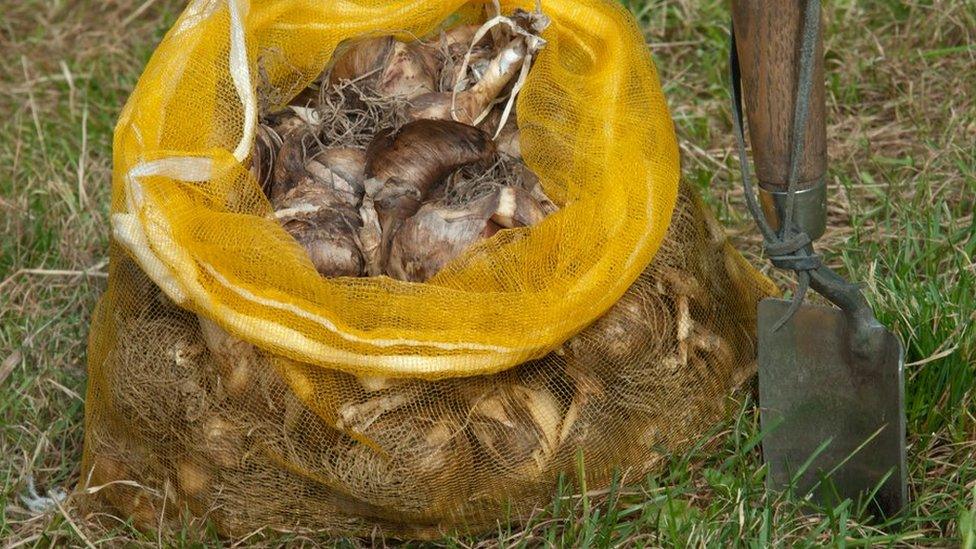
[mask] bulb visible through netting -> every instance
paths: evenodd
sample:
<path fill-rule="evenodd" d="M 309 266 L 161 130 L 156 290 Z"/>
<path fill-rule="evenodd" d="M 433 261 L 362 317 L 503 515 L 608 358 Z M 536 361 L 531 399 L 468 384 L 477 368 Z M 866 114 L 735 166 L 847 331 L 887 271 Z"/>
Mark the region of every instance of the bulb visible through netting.
<path fill-rule="evenodd" d="M 153 528 L 163 507 L 162 486 L 172 486 L 171 520 L 182 506 L 215 521 L 222 532 L 242 534 L 259 525 L 366 533 L 377 523 L 390 533 L 411 536 L 437 535 L 441 530 L 490 528 L 510 503 L 522 514 L 547 503 L 560 473 L 574 473 L 578 451 L 583 453 L 590 487 L 608 483 L 615 468 L 627 470 L 633 479 L 655 470 L 664 449 L 680 451 L 723 415 L 729 393 L 754 372 L 755 302 L 772 291 L 733 249 L 692 189 L 683 184 L 665 243 L 653 261 L 609 312 L 550 355 L 498 374 L 442 380 L 376 380 L 290 361 L 248 346 L 246 352 L 227 352 L 242 361 L 235 365 L 208 349 L 205 333 L 221 330 L 175 306 L 130 260 L 123 259 L 113 272 L 113 292 L 140 298 L 124 300 L 110 295 L 96 318 L 95 333 L 113 333 L 114 341 L 93 357 L 86 469 L 94 469 L 89 486 L 128 479 L 147 484 L 146 490 L 121 485 L 105 492 L 105 499 L 119 512 Z"/>

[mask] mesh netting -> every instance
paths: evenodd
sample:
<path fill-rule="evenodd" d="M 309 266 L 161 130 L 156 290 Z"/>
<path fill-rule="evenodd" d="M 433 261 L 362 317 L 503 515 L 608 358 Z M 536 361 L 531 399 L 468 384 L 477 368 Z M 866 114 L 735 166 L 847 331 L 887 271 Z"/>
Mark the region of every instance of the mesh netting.
<path fill-rule="evenodd" d="M 164 514 L 176 519 L 183 508 L 214 521 L 222 533 L 242 535 L 262 525 L 277 529 L 321 529 L 345 533 L 369 533 L 377 524 L 389 533 L 407 536 L 431 536 L 456 529 L 475 531 L 493 526 L 502 517 L 515 518 L 547 503 L 560 473 L 574 473 L 580 451 L 590 487 L 606 485 L 617 467 L 637 478 L 653 469 L 664 453 L 688 446 L 722 415 L 729 392 L 754 372 L 755 303 L 771 291 L 731 246 L 689 186 L 682 186 L 667 239 L 651 264 L 606 315 L 546 357 L 497 374 L 434 381 L 363 378 L 278 357 L 228 335 L 218 327 L 174 305 L 132 261 L 121 255 L 112 272 L 113 285 L 98 311 L 92 330 L 105 338 L 92 347 L 85 471 L 91 471 L 88 486 L 133 479 L 145 487 L 116 484 L 99 492 L 115 509 L 145 528 L 156 528 Z"/>
<path fill-rule="evenodd" d="M 506 230 L 472 247 L 425 284 L 385 278 L 322 278 L 301 248 L 275 221 L 271 206 L 249 169 L 259 105 L 273 111 L 319 76 L 341 41 L 369 34 L 427 35 L 446 22 L 474 21 L 483 11 L 460 1 L 350 2 L 199 0 L 190 5 L 158 49 L 122 115 L 116 133 L 110 282 L 92 325 L 83 485 L 141 527 L 153 529 L 186 512 L 211 519 L 223 534 L 244 534 L 258 527 L 360 534 L 379 526 L 393 536 L 424 537 L 451 530 L 479 530 L 529 512 L 550 497 L 560 473 L 573 471 L 581 456 L 591 487 L 607 483 L 615 467 L 639 474 L 652 470 L 663 452 L 682 448 L 722 414 L 725 398 L 754 368 L 755 303 L 774 290 L 735 252 L 690 187 L 679 185 L 676 141 L 653 66 L 634 22 L 612 2 L 556 0 L 541 5 L 553 23 L 543 36 L 547 41 L 517 101 L 522 156 L 560 210 L 533 228 Z"/>

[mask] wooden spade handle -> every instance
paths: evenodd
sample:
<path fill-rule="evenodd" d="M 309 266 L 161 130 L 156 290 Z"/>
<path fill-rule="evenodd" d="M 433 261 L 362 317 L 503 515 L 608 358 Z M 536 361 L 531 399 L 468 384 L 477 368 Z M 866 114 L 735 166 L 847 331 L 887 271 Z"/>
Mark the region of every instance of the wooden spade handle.
<path fill-rule="evenodd" d="M 791 145 L 790 138 L 794 113 L 794 103 L 799 75 L 800 50 L 804 3 L 800 0 L 732 0 L 733 21 L 741 70 L 744 99 L 757 177 L 762 187 L 772 191 L 785 191 L 788 183 Z M 809 189 L 827 171 L 823 43 L 821 34 L 815 55 L 808 121 L 797 190 Z"/>

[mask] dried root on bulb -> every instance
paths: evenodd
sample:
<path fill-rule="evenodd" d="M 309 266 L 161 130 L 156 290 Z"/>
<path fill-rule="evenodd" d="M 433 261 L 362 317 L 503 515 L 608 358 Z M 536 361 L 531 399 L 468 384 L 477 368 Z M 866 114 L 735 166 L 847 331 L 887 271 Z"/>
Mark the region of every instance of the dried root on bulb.
<path fill-rule="evenodd" d="M 335 449 L 330 476 L 350 494 L 373 505 L 394 508 L 412 517 L 436 516 L 451 509 L 438 507 L 452 504 L 466 489 L 465 482 L 474 475 L 472 449 L 464 430 L 464 424 L 450 412 L 441 406 L 433 406 L 421 414 L 408 409 L 402 409 L 384 415 L 372 423 L 365 434 L 376 446 L 351 441 Z"/>
<path fill-rule="evenodd" d="M 208 361 L 207 350 L 199 339 L 191 315 L 185 313 L 173 314 L 154 307 L 142 315 L 124 319 L 117 333 L 118 340 L 107 361 L 106 372 L 109 377 L 111 407 L 120 415 L 140 442 L 162 446 L 173 444 L 177 435 L 170 426 L 195 421 L 206 416 L 212 404 L 209 396 L 206 376 Z"/>

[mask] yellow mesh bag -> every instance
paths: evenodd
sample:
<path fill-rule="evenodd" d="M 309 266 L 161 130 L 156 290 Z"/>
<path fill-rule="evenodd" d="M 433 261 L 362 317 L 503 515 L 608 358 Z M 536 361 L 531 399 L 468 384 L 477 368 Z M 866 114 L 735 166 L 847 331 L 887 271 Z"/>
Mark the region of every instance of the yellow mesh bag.
<path fill-rule="evenodd" d="M 194 0 L 159 46 L 122 114 L 115 133 L 110 281 L 92 324 L 83 484 L 142 527 L 153 528 L 186 512 L 212 519 L 226 535 L 261 527 L 363 534 L 378 525 L 391 534 L 419 538 L 453 530 L 477 530 L 543 505 L 561 472 L 571 472 L 581 451 L 591 484 L 606 483 L 614 467 L 649 472 L 665 449 L 679 449 L 721 415 L 723 399 L 754 367 L 755 303 L 773 290 L 734 250 L 689 187 L 679 187 L 676 140 L 654 68 L 635 22 L 614 2 L 597 0 L 552 0 L 541 3 L 552 23 L 517 103 L 523 157 L 561 209 L 537 227 L 505 231 L 473 247 L 425 284 L 385 278 L 322 278 L 300 247 L 275 221 L 271 206 L 247 168 L 258 117 L 258 73 L 282 105 L 320 75 L 340 43 L 367 35 L 425 36 L 445 24 L 474 20 L 483 6 L 456 0 L 422 1 Z M 534 9 L 534 2 L 502 2 L 502 10 Z"/>
<path fill-rule="evenodd" d="M 175 303 L 212 319 L 232 333 L 288 358 L 353 373 L 430 379 L 492 373 L 547 354 L 602 313 L 621 296 L 651 258 L 662 240 L 674 199 L 678 170 L 677 145 L 655 72 L 635 24 L 609 2 L 556 1 L 542 6 L 554 22 L 544 36 L 549 44 L 537 60 L 517 103 L 524 158 L 553 198 L 567 205 L 538 228 L 510 232 L 477 248 L 426 284 L 411 284 L 385 279 L 323 279 L 271 215 L 271 206 L 242 165 L 251 152 L 257 118 L 256 59 L 273 88 L 298 92 L 319 75 L 340 42 L 367 34 L 426 35 L 464 6 L 460 1 L 338 2 L 292 1 L 256 2 L 194 2 L 158 48 L 120 118 L 115 139 L 113 234 Z"/>

